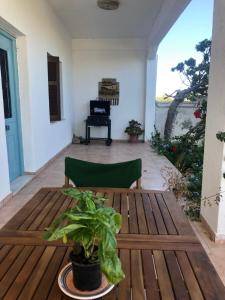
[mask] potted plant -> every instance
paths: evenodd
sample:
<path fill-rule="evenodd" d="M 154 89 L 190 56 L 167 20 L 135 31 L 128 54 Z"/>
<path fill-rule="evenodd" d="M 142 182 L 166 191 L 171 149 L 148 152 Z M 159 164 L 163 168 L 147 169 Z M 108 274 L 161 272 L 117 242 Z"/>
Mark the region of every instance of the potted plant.
<path fill-rule="evenodd" d="M 59 216 L 47 230 L 44 236 L 44 238 L 50 241 L 62 239 L 64 243 L 73 242 L 73 249 L 69 256 L 72 263 L 73 273 L 73 280 L 75 287 L 81 290 L 95 290 L 101 285 L 102 271 L 110 283 L 116 284 L 124 278 L 124 274 L 121 267 L 121 262 L 117 255 L 116 248 L 117 244 L 116 235 L 119 231 L 121 227 L 122 219 L 121 215 L 112 208 L 102 205 L 108 199 L 96 195 L 90 191 L 81 191 L 77 189 L 71 188 L 63 191 L 65 195 L 67 195 L 75 199 L 75 206 L 67 210 Z"/>
<path fill-rule="evenodd" d="M 126 133 L 129 135 L 129 142 L 134 143 L 136 143 L 138 141 L 138 137 L 142 134 L 143 134 L 144 131 L 142 127 L 142 124 L 137 121 L 133 120 L 131 120 L 130 122 L 129 120 L 129 125 L 130 126 L 126 127 L 125 132 Z"/>

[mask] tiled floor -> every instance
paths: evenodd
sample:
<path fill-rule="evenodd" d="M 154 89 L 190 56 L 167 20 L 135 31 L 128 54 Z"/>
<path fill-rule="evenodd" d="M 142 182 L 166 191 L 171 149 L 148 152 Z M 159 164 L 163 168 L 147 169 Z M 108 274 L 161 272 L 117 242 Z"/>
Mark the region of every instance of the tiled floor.
<path fill-rule="evenodd" d="M 34 175 L 24 175 L 19 177 L 11 183 L 11 190 L 13 194 L 15 194 L 19 191 L 31 181 L 34 177 Z"/>
<path fill-rule="evenodd" d="M 75 157 L 79 159 L 105 163 L 125 161 L 137 158 L 142 158 L 143 168 L 142 187 L 147 189 L 164 190 L 166 189 L 166 184 L 162 174 L 162 168 L 168 167 L 177 172 L 173 166 L 165 157 L 157 155 L 148 144 L 141 143 L 137 144 L 117 143 L 113 143 L 111 147 L 107 147 L 99 142 L 88 146 L 82 145 L 72 145 L 51 164 L 45 169 L 26 186 L 19 192 L 4 206 L 0 210 L 0 227 L 4 225 L 41 187 L 48 186 L 62 186 L 64 183 L 64 157 L 67 156 Z M 192 224 L 194 229 L 217 270 L 225 285 L 225 245 L 219 245 L 210 241 L 201 223 L 195 222 Z"/>

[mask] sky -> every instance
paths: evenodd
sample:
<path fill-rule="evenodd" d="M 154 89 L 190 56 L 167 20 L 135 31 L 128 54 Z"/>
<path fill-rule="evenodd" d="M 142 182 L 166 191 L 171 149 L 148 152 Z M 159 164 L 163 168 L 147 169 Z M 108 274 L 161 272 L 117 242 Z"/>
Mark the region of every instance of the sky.
<path fill-rule="evenodd" d="M 183 87 L 180 78 L 179 74 L 175 72 L 171 72 L 171 68 L 176 66 L 180 62 L 186 60 L 191 57 L 198 59 L 198 55 L 195 50 L 195 45 L 206 38 L 211 39 L 212 32 L 213 10 L 213 0 L 192 0 L 180 17 L 160 44 L 158 51 L 158 60 L 157 83 L 157 87 L 156 96 L 162 96 L 165 94 L 170 94 L 176 90 Z"/>

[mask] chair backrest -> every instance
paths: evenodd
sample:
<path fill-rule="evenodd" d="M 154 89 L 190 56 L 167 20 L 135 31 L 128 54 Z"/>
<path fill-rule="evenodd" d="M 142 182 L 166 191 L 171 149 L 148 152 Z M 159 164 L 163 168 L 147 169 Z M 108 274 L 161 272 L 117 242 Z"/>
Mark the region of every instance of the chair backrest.
<path fill-rule="evenodd" d="M 75 159 L 74 158 L 66 157 L 65 160 L 65 176 L 71 180 L 77 187 L 101 187 L 124 188 L 129 188 L 133 182 L 139 180 L 141 177 L 142 162 L 140 158 L 135 160 L 125 162 L 110 164 L 105 164 L 89 162 Z"/>

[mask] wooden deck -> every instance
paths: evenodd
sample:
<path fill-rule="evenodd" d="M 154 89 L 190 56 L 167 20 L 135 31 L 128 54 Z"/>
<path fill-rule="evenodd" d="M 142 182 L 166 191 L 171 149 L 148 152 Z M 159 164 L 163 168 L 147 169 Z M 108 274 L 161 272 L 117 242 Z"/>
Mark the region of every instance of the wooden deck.
<path fill-rule="evenodd" d="M 173 194 L 169 192 L 149 191 L 142 190 L 137 191 L 122 189 L 98 189 L 97 191 L 109 196 L 108 205 L 112 206 L 123 215 L 123 226 L 117 237 L 119 254 L 121 259 L 126 278 L 103 299 L 123 300 L 162 299 L 198 299 L 220 300 L 225 299 L 225 290 L 223 285 L 205 252 L 195 235 L 188 221 L 179 207 Z M 68 261 L 68 255 L 70 247 L 63 245 L 60 241 L 48 242 L 42 239 L 43 230 L 62 212 L 73 205 L 73 200 L 63 195 L 58 189 L 44 188 L 39 191 L 3 228 L 0 232 L 0 299 L 22 299 L 26 300 L 33 299 L 70 299 L 61 293 L 57 284 L 57 277 L 59 272 Z"/>

